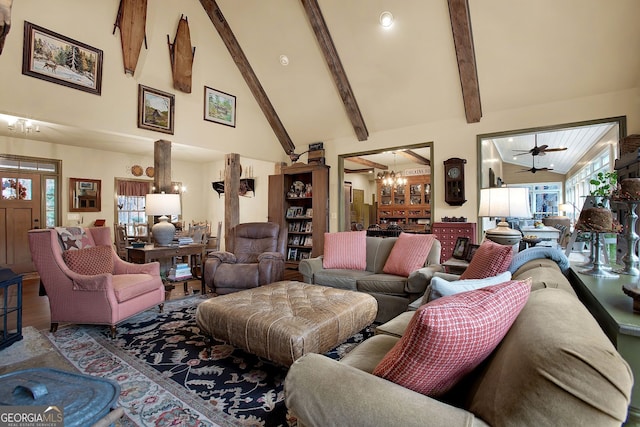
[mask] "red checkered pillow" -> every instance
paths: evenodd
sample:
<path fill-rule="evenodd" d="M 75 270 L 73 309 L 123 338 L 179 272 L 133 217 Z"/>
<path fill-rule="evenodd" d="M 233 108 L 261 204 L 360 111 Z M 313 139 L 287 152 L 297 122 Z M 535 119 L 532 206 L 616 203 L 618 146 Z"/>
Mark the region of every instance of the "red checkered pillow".
<path fill-rule="evenodd" d="M 435 235 L 425 234 L 415 234 L 401 233 L 394 245 L 389 256 L 386 261 L 383 270 L 384 273 L 408 277 L 413 272 L 424 266 L 429 253 L 435 239 Z"/>
<path fill-rule="evenodd" d="M 485 240 L 476 251 L 467 268 L 460 277 L 461 280 L 468 279 L 480 279 L 495 276 L 508 270 L 513 257 L 513 247 L 499 244 L 489 240 Z"/>
<path fill-rule="evenodd" d="M 488 357 L 506 334 L 527 300 L 531 285 L 531 279 L 523 281 L 510 281 L 500 284 L 437 299 L 421 307 L 413 316 L 403 336 L 376 367 L 373 374 L 425 395 L 439 396 L 451 389 L 456 383 Z"/>
<path fill-rule="evenodd" d="M 112 273 L 114 268 L 112 253 L 112 249 L 110 246 L 102 245 L 82 249 L 68 250 L 62 253 L 63 260 L 69 269 L 79 274 L 90 276 L 105 273 Z"/>
<path fill-rule="evenodd" d="M 347 232 L 324 233 L 323 269 L 341 269 L 366 270 L 366 231 L 349 231 Z"/>

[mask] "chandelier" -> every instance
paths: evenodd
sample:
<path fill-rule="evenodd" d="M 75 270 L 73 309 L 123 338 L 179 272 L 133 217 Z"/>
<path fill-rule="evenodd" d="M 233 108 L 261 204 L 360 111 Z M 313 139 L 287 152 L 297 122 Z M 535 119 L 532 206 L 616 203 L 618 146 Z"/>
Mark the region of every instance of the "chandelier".
<path fill-rule="evenodd" d="M 407 179 L 402 176 L 401 172 L 396 172 L 393 170 L 390 172 L 386 171 L 382 172 L 378 172 L 377 179 L 382 180 L 383 185 L 392 186 L 403 186 L 407 183 Z M 396 154 L 394 151 L 394 170 L 396 167 Z"/>
<path fill-rule="evenodd" d="M 40 132 L 39 124 L 34 125 L 33 121 L 20 118 L 13 118 L 8 120 L 8 127 L 9 131 L 14 132 L 19 132 L 24 134 L 28 134 L 34 132 Z"/>

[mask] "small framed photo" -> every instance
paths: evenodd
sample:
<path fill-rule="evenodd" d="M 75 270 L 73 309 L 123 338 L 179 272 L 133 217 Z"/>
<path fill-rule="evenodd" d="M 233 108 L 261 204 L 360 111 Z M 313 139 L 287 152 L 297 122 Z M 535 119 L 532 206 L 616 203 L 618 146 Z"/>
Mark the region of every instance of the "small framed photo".
<path fill-rule="evenodd" d="M 286 217 L 289 218 L 293 218 L 296 216 L 297 208 L 295 207 L 289 207 L 287 210 Z"/>
<path fill-rule="evenodd" d="M 230 94 L 205 86 L 204 89 L 204 120 L 210 121 L 229 126 L 235 127 L 236 111 L 236 97 Z"/>
<path fill-rule="evenodd" d="M 470 262 L 480 245 L 473 244 L 469 244 L 465 256 L 465 261 Z"/>
<path fill-rule="evenodd" d="M 157 131 L 170 134 L 174 134 L 174 123 L 175 95 L 157 90 L 143 85 L 139 85 L 138 98 L 138 127 L 144 129 Z"/>
<path fill-rule="evenodd" d="M 458 237 L 452 254 L 453 258 L 461 259 L 465 259 L 466 252 L 467 248 L 467 246 L 469 243 L 469 238 L 467 237 Z"/>
<path fill-rule="evenodd" d="M 98 95 L 101 94 L 103 59 L 103 51 L 26 21 L 24 21 L 24 37 L 22 74 Z"/>
<path fill-rule="evenodd" d="M 313 217 L 313 210 L 312 208 L 308 208 L 306 211 L 305 216 L 311 218 Z"/>
<path fill-rule="evenodd" d="M 303 231 L 308 232 L 312 232 L 312 223 L 313 225 L 312 221 L 308 221 L 305 226 L 305 230 Z"/>

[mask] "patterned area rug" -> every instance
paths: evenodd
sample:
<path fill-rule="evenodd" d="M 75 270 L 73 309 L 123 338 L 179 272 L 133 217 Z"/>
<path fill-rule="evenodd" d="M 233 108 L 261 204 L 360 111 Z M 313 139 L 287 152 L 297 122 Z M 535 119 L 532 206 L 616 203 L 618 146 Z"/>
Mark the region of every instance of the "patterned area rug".
<path fill-rule="evenodd" d="M 69 326 L 47 336 L 54 346 L 75 366 L 84 373 L 113 379 L 121 385 L 120 403 L 131 420 L 139 425 L 221 426 L 296 426 L 296 420 L 288 412 L 284 402 L 283 382 L 288 369 L 221 342 L 214 342 L 210 358 L 205 340 L 195 322 L 196 306 L 203 300 L 200 296 L 165 303 L 165 313 L 159 314 L 156 308 L 137 315 L 118 327 L 116 339 L 109 339 L 108 328 L 101 326 Z M 373 332 L 367 328 L 330 352 L 326 356 L 338 359 Z"/>

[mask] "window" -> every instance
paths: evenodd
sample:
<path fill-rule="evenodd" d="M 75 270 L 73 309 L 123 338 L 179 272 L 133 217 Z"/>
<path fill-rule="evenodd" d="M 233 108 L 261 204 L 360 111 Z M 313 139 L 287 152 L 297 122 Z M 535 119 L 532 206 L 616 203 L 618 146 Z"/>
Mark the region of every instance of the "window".
<path fill-rule="evenodd" d="M 563 202 L 561 197 L 562 191 L 562 182 L 554 182 L 550 183 L 520 184 L 513 185 L 513 187 L 529 188 L 529 196 L 530 208 L 534 219 L 541 219 L 544 217 L 558 215 L 558 205 Z"/>
<path fill-rule="evenodd" d="M 146 181 L 124 180 L 117 180 L 116 184 L 117 190 L 117 223 L 126 226 L 126 231 L 129 236 L 147 236 L 147 218 L 145 212 L 145 195 L 149 193 L 153 183 Z"/>
<path fill-rule="evenodd" d="M 567 178 L 566 185 L 566 190 L 565 198 L 566 202 L 574 205 L 576 209 L 572 212 L 567 212 L 567 216 L 571 217 L 574 222 L 577 218 L 573 217 L 577 212 L 581 211 L 585 201 L 585 197 L 589 194 L 593 187 L 590 183 L 590 180 L 596 177 L 599 172 L 608 172 L 612 170 L 611 165 L 610 150 L 605 149 L 594 158 L 593 161 L 586 165 L 571 176 Z"/>

